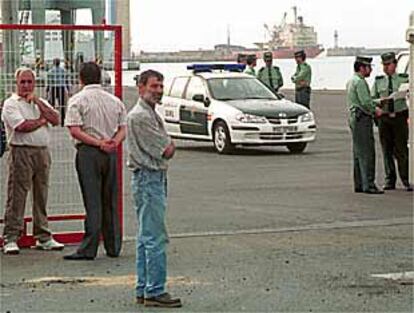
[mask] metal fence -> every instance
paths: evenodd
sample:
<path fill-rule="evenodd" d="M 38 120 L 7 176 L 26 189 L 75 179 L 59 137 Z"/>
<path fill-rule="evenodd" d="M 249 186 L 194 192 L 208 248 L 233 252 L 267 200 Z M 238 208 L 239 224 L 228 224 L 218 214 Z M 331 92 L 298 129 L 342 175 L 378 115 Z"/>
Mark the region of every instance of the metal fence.
<path fill-rule="evenodd" d="M 94 61 L 101 65 L 102 69 L 103 84 L 117 96 L 122 99 L 122 79 L 121 66 L 122 44 L 121 40 L 122 32 L 121 26 L 103 25 L 80 26 L 76 25 L 8 25 L 2 24 L 0 28 L 0 37 L 2 41 L 0 45 L 0 105 L 15 91 L 15 81 L 14 74 L 17 68 L 24 66 L 31 68 L 36 74 L 36 94 L 40 97 L 47 100 L 64 115 L 68 99 L 80 89 L 78 78 L 79 68 L 83 62 Z M 51 128 L 50 150 L 52 157 L 52 164 L 49 183 L 48 214 L 51 221 L 76 220 L 63 223 L 58 227 L 51 223 L 51 228 L 54 233 L 59 230 L 55 237 L 65 243 L 73 243 L 81 240 L 83 227 L 81 221 L 84 212 L 81 194 L 74 166 L 75 149 L 67 129 L 61 125 Z M 0 216 L 4 215 L 6 200 L 7 168 L 7 151 L 0 160 Z M 119 196 L 118 203 L 122 223 L 122 147 L 119 151 L 118 178 Z M 61 102 L 54 92 L 54 87 L 63 86 L 66 91 Z M 33 244 L 33 237 L 25 234 L 21 240 L 20 245 L 25 246 Z M 27 222 L 31 222 L 31 195 L 29 195 L 26 210 Z M 116 78 L 111 82 L 106 70 L 113 70 Z M 60 69 L 57 75 L 54 67 Z"/>

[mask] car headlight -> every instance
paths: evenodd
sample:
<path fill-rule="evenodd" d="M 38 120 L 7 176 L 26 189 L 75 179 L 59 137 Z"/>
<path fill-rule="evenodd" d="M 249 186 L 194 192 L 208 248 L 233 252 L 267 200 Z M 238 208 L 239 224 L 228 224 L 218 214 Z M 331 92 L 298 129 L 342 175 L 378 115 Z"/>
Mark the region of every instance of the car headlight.
<path fill-rule="evenodd" d="M 312 112 L 307 112 L 309 113 L 306 113 L 300 116 L 299 121 L 302 122 L 310 122 L 314 121 L 314 116 Z"/>
<path fill-rule="evenodd" d="M 249 114 L 241 114 L 236 116 L 236 120 L 243 123 L 266 123 L 267 121 L 267 120 L 264 116 L 260 116 Z"/>

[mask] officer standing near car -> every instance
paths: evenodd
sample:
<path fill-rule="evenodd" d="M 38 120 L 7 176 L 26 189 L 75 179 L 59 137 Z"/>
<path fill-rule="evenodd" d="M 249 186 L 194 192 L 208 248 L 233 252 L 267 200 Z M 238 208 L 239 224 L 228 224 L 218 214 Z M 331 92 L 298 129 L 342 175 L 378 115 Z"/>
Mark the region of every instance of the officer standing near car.
<path fill-rule="evenodd" d="M 249 56 L 248 54 L 246 61 L 247 67 L 245 71 L 245 73 L 253 76 L 257 76 L 256 75 L 255 67 L 257 63 L 257 59 L 256 55 L 252 54 L 250 54 Z"/>
<path fill-rule="evenodd" d="M 375 184 L 375 143 L 373 131 L 373 121 L 375 114 L 380 115 L 382 110 L 376 107 L 370 93 L 369 87 L 365 79 L 370 76 L 372 70 L 371 66 L 372 58 L 367 57 L 357 56 L 354 65 L 354 75 L 351 80 L 347 83 L 347 105 L 350 113 L 349 120 L 350 127 L 352 132 L 353 148 L 354 176 L 354 192 L 362 192 L 370 194 L 381 194 L 385 192 L 379 190 Z"/>
<path fill-rule="evenodd" d="M 408 150 L 407 146 L 408 138 L 408 109 L 405 97 L 394 100 L 388 97 L 394 92 L 398 91 L 401 84 L 408 83 L 408 74 L 396 74 L 397 60 L 394 52 L 388 52 L 381 55 L 384 74 L 376 77 L 371 93 L 373 98 L 382 102 L 382 114 L 378 119 L 379 136 L 382 148 L 385 173 L 385 181 L 384 190 L 394 190 L 397 178 L 394 159 L 395 156 L 397 162 L 399 175 L 404 186 L 407 191 L 413 191 L 408 178 Z"/>
<path fill-rule="evenodd" d="M 273 56 L 272 52 L 268 51 L 264 53 L 263 57 L 265 64 L 265 66 L 263 67 L 258 71 L 257 78 L 273 91 L 278 92 L 279 90 L 283 85 L 283 78 L 281 73 L 279 67 L 275 66 L 273 66 Z"/>
<path fill-rule="evenodd" d="M 246 65 L 247 57 L 247 55 L 242 53 L 238 53 L 237 58 L 237 60 L 236 60 L 238 64 L 242 64 Z"/>
<path fill-rule="evenodd" d="M 308 108 L 310 108 L 310 104 L 311 88 L 310 86 L 312 73 L 310 65 L 306 61 L 306 54 L 304 50 L 301 50 L 294 53 L 294 57 L 297 64 L 296 73 L 290 78 L 295 85 L 295 102 L 303 105 Z"/>

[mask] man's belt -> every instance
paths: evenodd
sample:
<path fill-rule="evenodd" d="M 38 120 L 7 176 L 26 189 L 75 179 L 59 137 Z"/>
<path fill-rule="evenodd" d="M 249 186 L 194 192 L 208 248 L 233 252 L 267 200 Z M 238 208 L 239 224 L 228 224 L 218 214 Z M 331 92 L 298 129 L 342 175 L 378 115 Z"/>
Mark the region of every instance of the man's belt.
<path fill-rule="evenodd" d="M 382 113 L 381 117 L 394 118 L 396 117 L 403 116 L 408 118 L 408 109 L 405 110 L 396 112 L 382 112 Z"/>
<path fill-rule="evenodd" d="M 45 146 L 40 146 L 26 145 L 10 144 L 9 145 L 10 147 L 15 148 L 21 148 L 38 149 L 46 149 L 49 147 Z"/>
<path fill-rule="evenodd" d="M 312 88 L 309 86 L 296 86 L 295 89 L 296 91 L 303 90 L 309 90 Z"/>

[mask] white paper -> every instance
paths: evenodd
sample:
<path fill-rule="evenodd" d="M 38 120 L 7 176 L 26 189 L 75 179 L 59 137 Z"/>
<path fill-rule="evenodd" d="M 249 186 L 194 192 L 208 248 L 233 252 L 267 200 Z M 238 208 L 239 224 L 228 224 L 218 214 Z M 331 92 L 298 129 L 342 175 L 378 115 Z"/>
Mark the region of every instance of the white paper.
<path fill-rule="evenodd" d="M 407 91 L 403 90 L 401 91 L 397 91 L 393 92 L 389 97 L 386 97 L 392 99 L 395 101 L 401 99 L 406 99 L 407 95 Z"/>

